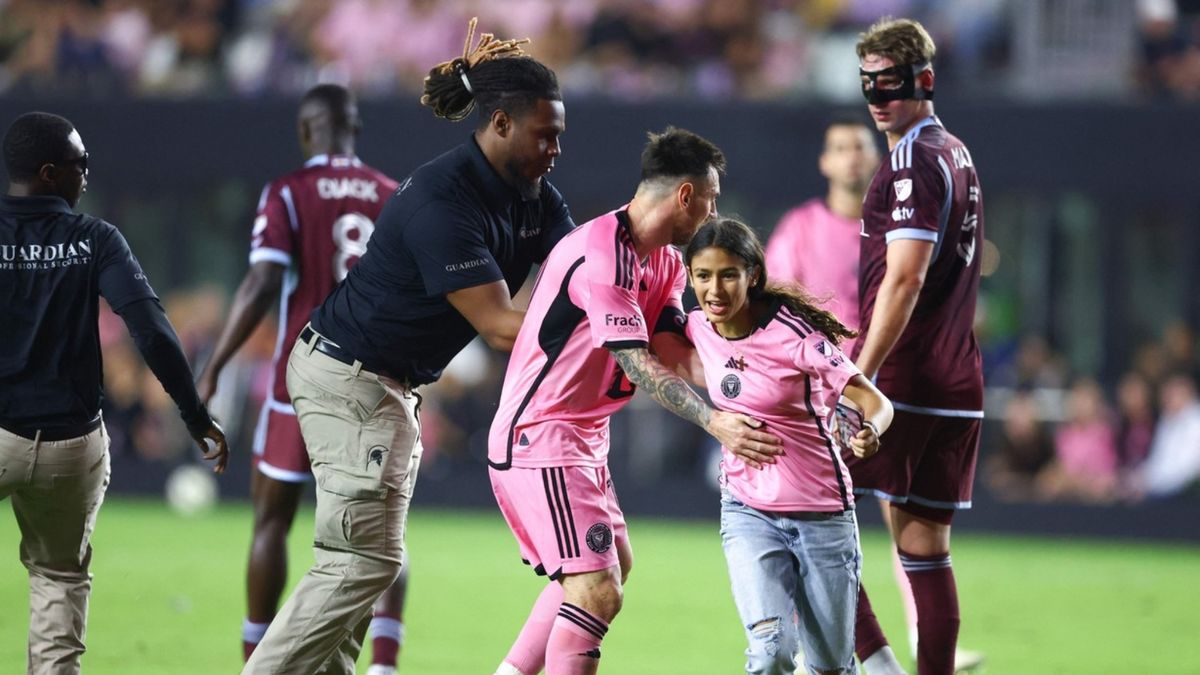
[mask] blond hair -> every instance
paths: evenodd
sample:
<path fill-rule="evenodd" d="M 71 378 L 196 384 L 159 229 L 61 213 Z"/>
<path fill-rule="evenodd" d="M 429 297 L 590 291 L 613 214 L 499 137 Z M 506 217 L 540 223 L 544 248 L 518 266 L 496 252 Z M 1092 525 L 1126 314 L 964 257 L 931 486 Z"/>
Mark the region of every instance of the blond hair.
<path fill-rule="evenodd" d="M 869 54 L 874 54 L 888 58 L 896 65 L 914 65 L 931 63 L 936 53 L 936 46 L 927 31 L 919 22 L 909 19 L 894 19 L 890 17 L 884 17 L 871 26 L 866 32 L 860 34 L 856 47 L 857 55 L 861 61 Z"/>

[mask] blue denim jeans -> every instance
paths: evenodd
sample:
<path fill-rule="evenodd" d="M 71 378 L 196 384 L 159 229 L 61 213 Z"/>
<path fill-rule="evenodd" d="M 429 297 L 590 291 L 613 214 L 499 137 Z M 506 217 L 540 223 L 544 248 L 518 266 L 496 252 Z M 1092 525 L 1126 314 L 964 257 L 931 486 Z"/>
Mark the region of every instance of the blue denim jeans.
<path fill-rule="evenodd" d="M 854 629 L 861 565 L 857 522 L 854 512 L 832 513 L 768 512 L 749 507 L 726 493 L 722 495 L 721 532 L 734 598 L 748 641 L 746 671 L 752 674 L 789 674 L 796 671 L 795 657 L 801 638 L 808 672 L 858 673 L 854 657 Z"/>

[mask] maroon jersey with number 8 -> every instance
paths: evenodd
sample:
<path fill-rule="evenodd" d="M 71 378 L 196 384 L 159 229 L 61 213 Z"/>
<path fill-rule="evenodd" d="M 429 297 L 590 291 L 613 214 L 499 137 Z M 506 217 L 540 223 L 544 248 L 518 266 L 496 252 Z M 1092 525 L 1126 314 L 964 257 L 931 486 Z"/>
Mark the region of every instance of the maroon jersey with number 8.
<path fill-rule="evenodd" d="M 351 156 L 318 156 L 310 159 L 304 167 L 267 184 L 260 199 L 252 233 L 250 262 L 271 261 L 287 266 L 281 297 L 278 336 L 270 401 L 288 407 L 290 400 L 286 387 L 286 365 L 291 346 L 309 319 L 312 310 L 322 302 L 364 252 L 380 211 L 397 186 L 396 181 Z"/>

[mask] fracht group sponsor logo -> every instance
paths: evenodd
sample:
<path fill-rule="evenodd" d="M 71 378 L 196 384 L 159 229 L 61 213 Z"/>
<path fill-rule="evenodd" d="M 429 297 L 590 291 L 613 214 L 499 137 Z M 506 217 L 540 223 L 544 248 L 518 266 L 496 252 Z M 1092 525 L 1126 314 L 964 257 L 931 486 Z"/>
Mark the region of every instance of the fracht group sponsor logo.
<path fill-rule="evenodd" d="M 615 327 L 618 333 L 635 333 L 639 332 L 642 326 L 642 318 L 639 316 L 622 316 L 609 313 L 605 315 L 605 322 L 606 326 Z"/>

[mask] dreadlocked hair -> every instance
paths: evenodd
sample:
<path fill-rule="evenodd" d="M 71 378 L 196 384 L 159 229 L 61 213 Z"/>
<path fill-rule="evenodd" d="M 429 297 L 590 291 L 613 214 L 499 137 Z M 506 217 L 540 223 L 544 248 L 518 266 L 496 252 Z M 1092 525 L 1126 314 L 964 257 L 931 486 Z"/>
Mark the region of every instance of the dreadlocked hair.
<path fill-rule="evenodd" d="M 702 250 L 712 247 L 720 248 L 741 259 L 749 272 L 757 271 L 757 279 L 747 292 L 750 302 L 765 302 L 778 301 L 824 335 L 835 344 L 840 344 L 843 339 L 855 337 L 858 333 L 842 324 L 832 313 L 819 307 L 822 301 L 798 285 L 768 284 L 764 250 L 755 232 L 747 225 L 733 218 L 718 218 L 707 222 L 698 230 L 684 252 L 685 265 L 690 269 L 692 260 Z"/>
<path fill-rule="evenodd" d="M 527 39 L 497 40 L 492 33 L 481 33 L 472 49 L 478 18 L 471 18 L 462 56 L 434 66 L 425 79 L 421 104 L 431 108 L 436 116 L 458 122 L 467 117 L 477 107 L 480 112 L 480 126 L 484 126 L 495 109 L 501 109 L 511 115 L 519 114 L 533 107 L 539 99 L 562 100 L 557 80 L 552 70 L 526 54 L 520 46 L 531 42 Z"/>

